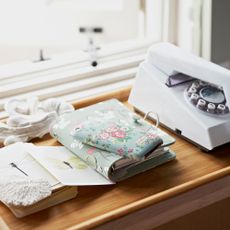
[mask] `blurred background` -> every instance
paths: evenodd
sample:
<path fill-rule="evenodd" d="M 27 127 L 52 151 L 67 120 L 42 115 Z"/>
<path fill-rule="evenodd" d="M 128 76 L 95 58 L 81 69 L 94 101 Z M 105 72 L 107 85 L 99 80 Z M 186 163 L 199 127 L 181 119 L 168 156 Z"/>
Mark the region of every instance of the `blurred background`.
<path fill-rule="evenodd" d="M 152 39 L 153 42 L 166 41 L 172 42 L 182 47 L 217 63 L 229 66 L 230 54 L 230 47 L 228 43 L 230 39 L 230 28 L 226 25 L 230 19 L 230 15 L 228 12 L 230 8 L 230 1 L 226 0 L 115 0 L 0 0 L 0 64 L 8 63 L 21 60 L 28 59 L 32 60 L 37 58 L 39 54 L 39 50 L 43 49 L 45 55 L 49 56 L 53 54 L 77 50 L 87 46 L 87 34 L 78 32 L 80 27 L 99 27 L 103 29 L 102 33 L 93 35 L 96 44 L 104 44 L 137 39 Z"/>
<path fill-rule="evenodd" d="M 144 60 L 148 49 L 152 44 L 163 41 L 173 43 L 193 53 L 230 69 L 230 28 L 227 24 L 230 20 L 230 0 L 224 0 L 0 0 L 0 118 L 8 116 L 4 110 L 4 105 L 8 100 L 13 98 L 24 99 L 35 96 L 42 100 L 52 97 L 57 97 L 70 102 L 74 102 L 80 99 L 131 87 L 135 79 L 139 64 Z"/>

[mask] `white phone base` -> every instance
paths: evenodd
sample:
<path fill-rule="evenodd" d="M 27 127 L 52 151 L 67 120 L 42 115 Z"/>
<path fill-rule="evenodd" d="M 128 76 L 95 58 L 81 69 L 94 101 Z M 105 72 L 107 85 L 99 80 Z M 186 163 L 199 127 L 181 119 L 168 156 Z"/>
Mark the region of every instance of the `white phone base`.
<path fill-rule="evenodd" d="M 230 142 L 230 115 L 229 111 L 230 93 L 230 71 L 213 63 L 207 61 L 201 58 L 191 54 L 171 44 L 165 43 L 160 43 L 150 48 L 146 60 L 140 66 L 137 74 L 135 83 L 130 94 L 129 101 L 136 109 L 144 113 L 151 111 L 158 112 L 160 123 L 187 139 L 206 150 L 211 150 L 216 147 Z"/>

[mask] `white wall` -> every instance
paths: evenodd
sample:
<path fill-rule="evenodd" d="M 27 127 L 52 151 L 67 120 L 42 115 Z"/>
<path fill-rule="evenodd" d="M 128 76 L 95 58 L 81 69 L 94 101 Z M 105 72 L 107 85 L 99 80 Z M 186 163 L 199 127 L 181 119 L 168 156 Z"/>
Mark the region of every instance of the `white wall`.
<path fill-rule="evenodd" d="M 178 35 L 177 33 L 178 41 L 178 46 L 179 46 L 197 55 L 202 55 L 202 10 L 203 0 L 179 0 L 178 3 Z"/>
<path fill-rule="evenodd" d="M 138 36 L 138 20 L 139 0 L 112 0 L 114 3 L 114 7 L 105 7 L 103 4 L 103 0 L 88 0 L 85 3 L 93 2 L 97 2 L 97 7 L 93 8 L 92 6 L 87 9 L 86 8 L 88 4 L 84 4 L 85 0 L 81 1 L 77 0 L 0 0 L 0 29 L 1 27 L 0 43 L 34 45 L 34 44 L 57 45 L 75 45 L 81 43 L 82 37 L 78 33 L 78 26 L 102 26 L 104 29 L 104 34 L 98 38 L 102 42 L 129 39 L 134 38 Z M 102 4 L 100 11 L 100 3 Z"/>
<path fill-rule="evenodd" d="M 48 48 L 48 53 L 63 51 L 68 51 L 77 48 L 85 49 L 87 40 L 85 35 L 79 34 L 78 29 L 81 26 L 98 26 L 103 27 L 104 31 L 103 35 L 96 35 L 96 40 L 99 44 L 104 43 L 132 39 L 138 38 L 139 33 L 139 0 L 0 0 L 0 64 L 27 58 L 35 57 L 39 48 Z"/>

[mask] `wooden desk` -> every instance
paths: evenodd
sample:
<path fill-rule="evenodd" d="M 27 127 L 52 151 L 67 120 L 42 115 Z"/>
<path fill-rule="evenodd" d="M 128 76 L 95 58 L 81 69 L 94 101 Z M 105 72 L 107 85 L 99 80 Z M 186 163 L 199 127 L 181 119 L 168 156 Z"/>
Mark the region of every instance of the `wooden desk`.
<path fill-rule="evenodd" d="M 164 215 L 165 206 L 168 211 L 173 210 L 174 219 L 179 217 L 184 209 L 184 214 L 188 214 L 186 206 L 179 210 L 179 204 L 185 204 L 189 199 L 191 200 L 189 208 L 193 211 L 211 204 L 225 198 L 230 194 L 230 189 L 226 195 L 225 186 L 229 182 L 230 166 L 230 155 L 229 150 L 230 145 L 225 146 L 209 154 L 202 152 L 196 147 L 186 141 L 179 138 L 172 134 L 176 139 L 176 144 L 171 148 L 177 153 L 177 159 L 171 162 L 111 186 L 98 186 L 80 187 L 78 196 L 74 199 L 40 212 L 18 220 L 4 205 L 0 204 L 0 216 L 7 226 L 11 229 L 64 229 L 68 228 L 73 229 L 83 229 L 95 227 L 103 229 L 120 229 L 119 227 L 125 228 L 138 229 L 143 218 L 145 225 L 142 222 L 143 229 L 161 225 L 165 222 L 172 220 L 172 214 Z M 121 100 L 127 100 L 129 89 L 125 89 L 118 92 L 105 95 L 88 100 L 83 100 L 74 105 L 78 108 L 110 98 L 115 97 Z M 47 134 L 42 140 L 35 140 L 34 143 L 41 145 L 60 145 Z M 145 217 L 152 220 L 155 219 L 147 216 L 152 213 L 154 215 L 158 214 L 159 218 L 153 223 L 146 221 Z M 203 199 L 202 195 L 208 192 L 210 196 L 209 199 Z M 222 194 L 218 193 L 222 190 Z"/>

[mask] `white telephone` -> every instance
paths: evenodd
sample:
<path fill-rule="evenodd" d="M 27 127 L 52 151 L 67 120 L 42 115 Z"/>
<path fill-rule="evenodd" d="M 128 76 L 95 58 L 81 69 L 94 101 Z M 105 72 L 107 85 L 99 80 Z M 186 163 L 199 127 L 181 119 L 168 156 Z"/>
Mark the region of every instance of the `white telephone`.
<path fill-rule="evenodd" d="M 146 113 L 150 111 L 154 111 L 158 113 L 161 124 L 176 132 L 179 135 L 191 141 L 206 150 L 211 150 L 216 147 L 224 144 L 230 142 L 230 114 L 229 110 L 230 102 L 230 71 L 224 68 L 187 52 L 169 43 L 160 43 L 150 47 L 146 60 L 140 66 L 137 74 L 135 83 L 130 94 L 129 101 L 137 110 Z"/>

